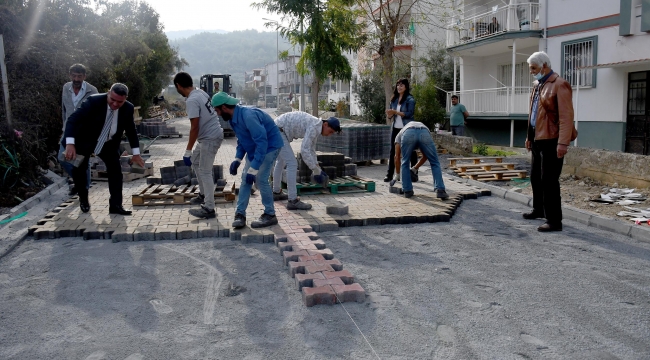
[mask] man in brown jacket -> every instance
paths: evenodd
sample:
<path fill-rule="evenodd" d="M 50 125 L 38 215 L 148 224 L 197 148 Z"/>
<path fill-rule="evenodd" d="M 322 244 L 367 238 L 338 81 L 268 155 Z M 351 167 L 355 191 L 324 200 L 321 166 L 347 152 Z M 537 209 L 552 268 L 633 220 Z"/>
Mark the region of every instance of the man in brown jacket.
<path fill-rule="evenodd" d="M 539 232 L 562 231 L 562 214 L 559 178 L 563 164 L 563 158 L 567 151 L 570 142 L 576 138 L 577 133 L 573 125 L 574 113 L 572 102 L 572 88 L 568 82 L 552 71 L 550 59 L 545 52 L 535 52 L 528 59 L 529 69 L 535 80 L 530 98 L 528 129 L 525 145 L 528 151 L 532 151 L 531 183 L 533 190 L 533 211 L 523 214 L 524 219 L 546 218 L 546 223 L 538 227 Z"/>

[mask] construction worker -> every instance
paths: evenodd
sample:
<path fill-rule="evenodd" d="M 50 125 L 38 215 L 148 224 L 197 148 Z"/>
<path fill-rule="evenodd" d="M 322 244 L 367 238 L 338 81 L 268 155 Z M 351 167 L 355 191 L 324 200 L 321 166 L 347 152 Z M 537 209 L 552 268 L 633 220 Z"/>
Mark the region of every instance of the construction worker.
<path fill-rule="evenodd" d="M 313 205 L 302 202 L 297 196 L 296 182 L 297 162 L 290 144 L 295 139 L 303 138 L 300 153 L 304 162 L 312 171 L 316 182 L 324 183 L 324 179 L 327 175 L 318 165 L 315 149 L 318 135 L 329 136 L 335 133 L 340 133 L 341 129 L 339 120 L 333 116 L 326 120 L 322 120 L 304 112 L 297 111 L 280 115 L 275 121 L 283 136 L 284 145 L 280 151 L 273 173 L 273 191 L 275 196 L 281 193 L 282 171 L 286 163 L 287 169 L 287 185 L 288 197 L 287 210 L 310 210 Z"/>
<path fill-rule="evenodd" d="M 231 124 L 237 138 L 237 145 L 235 159 L 230 166 L 230 175 L 237 175 L 238 169 L 245 156 L 246 162 L 241 176 L 242 181 L 239 193 L 235 216 L 232 227 L 238 229 L 246 226 L 246 212 L 249 202 L 252 185 L 256 183 L 261 195 L 264 212 L 258 220 L 251 222 L 251 227 L 258 228 L 271 226 L 279 223 L 275 214 L 272 190 L 269 180 L 270 173 L 280 150 L 283 146 L 282 135 L 270 115 L 260 109 L 244 107 L 237 105 L 239 101 L 222 91 L 212 97 L 211 103 L 218 115 Z"/>
<path fill-rule="evenodd" d="M 190 200 L 190 204 L 201 206 L 198 208 L 190 209 L 189 213 L 195 217 L 208 219 L 217 217 L 215 211 L 213 166 L 216 155 L 224 139 L 223 131 L 213 108 L 209 105 L 210 97 L 205 91 L 194 88 L 191 75 L 185 72 L 179 72 L 174 78 L 173 82 L 178 92 L 186 98 L 186 109 L 191 125 L 187 147 L 183 159 L 185 164 L 192 167 L 197 176 L 200 192 L 198 196 Z M 195 142 L 199 143 L 192 152 Z"/>

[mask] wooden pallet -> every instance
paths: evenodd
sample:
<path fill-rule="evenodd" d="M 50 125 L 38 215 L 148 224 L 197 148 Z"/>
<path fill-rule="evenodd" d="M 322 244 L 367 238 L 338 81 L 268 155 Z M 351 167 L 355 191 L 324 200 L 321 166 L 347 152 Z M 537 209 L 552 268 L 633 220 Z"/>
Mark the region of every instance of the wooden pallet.
<path fill-rule="evenodd" d="M 470 162 L 473 164 L 478 164 L 485 160 L 493 160 L 494 163 L 502 163 L 504 157 L 500 157 L 496 156 L 494 157 L 471 157 L 453 158 L 449 158 L 449 167 L 453 167 L 457 166 L 458 162 L 461 161 L 466 162 L 464 161 Z"/>
<path fill-rule="evenodd" d="M 476 164 L 458 164 L 454 167 L 451 167 L 455 172 L 460 173 L 464 173 L 470 171 L 482 171 L 480 170 L 489 171 L 510 170 L 514 170 L 516 164 L 512 163 L 478 163 Z"/>
<path fill-rule="evenodd" d="M 153 168 L 147 168 L 144 173 L 122 172 L 123 178 L 123 182 L 128 182 L 144 178 L 150 176 L 152 176 L 154 171 Z M 91 169 L 91 181 L 108 181 L 108 172 L 104 171 L 100 171 Z"/>
<path fill-rule="evenodd" d="M 486 171 L 465 173 L 461 174 L 461 177 L 479 181 L 499 181 L 510 180 L 514 178 L 519 178 L 523 179 L 527 177 L 527 170 L 502 170 L 500 171 Z"/>
<path fill-rule="evenodd" d="M 374 181 L 356 176 L 344 176 L 331 179 L 326 190 L 320 184 L 312 183 L 297 183 L 297 194 L 300 195 L 325 194 L 336 194 L 360 192 L 375 192 L 375 183 Z M 283 182 L 283 187 L 286 188 L 287 184 Z"/>
<path fill-rule="evenodd" d="M 143 189 L 132 195 L 132 204 L 135 206 L 151 206 L 174 205 L 190 205 L 189 201 L 193 198 L 199 195 L 199 185 L 180 185 L 182 186 L 168 185 L 150 184 Z M 232 185 L 220 186 L 216 187 L 214 195 L 216 204 L 233 202 L 236 198 L 235 193 L 235 185 L 233 182 Z"/>

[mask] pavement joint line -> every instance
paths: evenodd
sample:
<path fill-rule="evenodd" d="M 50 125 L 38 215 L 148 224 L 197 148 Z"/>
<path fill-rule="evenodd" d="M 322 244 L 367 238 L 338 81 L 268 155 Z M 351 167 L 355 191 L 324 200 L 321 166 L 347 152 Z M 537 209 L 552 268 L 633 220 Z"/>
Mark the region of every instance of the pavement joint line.
<path fill-rule="evenodd" d="M 377 359 L 381 359 L 373 347 L 370 343 L 365 335 L 354 320 L 343 304 L 340 300 L 338 296 L 335 291 L 335 295 L 337 299 L 337 300 L 345 312 L 353 323 L 368 345 Z"/>
<path fill-rule="evenodd" d="M 615 220 L 609 217 L 605 217 L 577 208 L 562 205 L 563 218 L 574 221 L 599 229 L 627 236 L 639 241 L 650 242 L 650 229 Z M 506 200 L 524 205 L 531 208 L 533 199 L 527 195 L 511 192 L 500 187 L 469 179 L 460 179 L 456 181 L 467 183 L 471 185 L 484 187 L 490 189 L 492 193 Z M 517 196 L 508 195 L 508 193 L 517 194 Z M 503 192 L 503 196 L 497 195 Z M 523 201 L 525 197 L 527 201 Z"/>

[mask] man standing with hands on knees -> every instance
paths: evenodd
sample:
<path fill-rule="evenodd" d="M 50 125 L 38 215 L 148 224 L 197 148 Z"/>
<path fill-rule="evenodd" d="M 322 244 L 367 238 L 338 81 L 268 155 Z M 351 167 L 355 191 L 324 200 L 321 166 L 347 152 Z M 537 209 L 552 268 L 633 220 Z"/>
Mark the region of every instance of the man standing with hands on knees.
<path fill-rule="evenodd" d="M 75 160 L 79 154 L 84 157 L 78 166 L 73 168 L 72 173 L 75 184 L 85 184 L 90 155 L 93 153 L 104 161 L 107 167 L 109 192 L 110 192 L 109 209 L 109 214 L 131 215 L 131 211 L 125 210 L 122 205 L 122 189 L 123 179 L 121 169 L 119 148 L 122 136 L 125 131 L 133 152 L 132 161 L 144 168 L 144 161 L 140 155 L 139 142 L 134 121 L 134 106 L 127 101 L 128 87 L 120 83 L 114 83 L 108 93 L 92 95 L 68 118 L 62 145 L 65 145 L 65 159 L 69 161 Z M 85 213 L 91 210 L 88 196 L 88 189 L 84 186 L 77 186 L 81 211 Z"/>
<path fill-rule="evenodd" d="M 293 139 L 303 138 L 300 153 L 305 164 L 313 171 L 314 179 L 319 183 L 324 183 L 326 173 L 319 167 L 315 150 L 318 135 L 329 136 L 335 133 L 340 133 L 341 129 L 339 120 L 333 116 L 327 120 L 323 120 L 304 112 L 297 111 L 282 114 L 274 121 L 280 130 L 284 144 L 279 154 L 273 173 L 273 191 L 275 195 L 281 192 L 282 170 L 287 164 L 287 185 L 288 197 L 287 210 L 308 210 L 312 208 L 311 204 L 303 203 L 297 196 L 296 182 L 297 162 L 290 144 Z"/>
<path fill-rule="evenodd" d="M 260 109 L 237 106 L 238 100 L 223 92 L 219 92 L 212 97 L 211 103 L 218 115 L 230 122 L 237 138 L 236 158 L 230 165 L 230 175 L 236 175 L 243 158 L 246 156 L 246 163 L 243 170 L 241 187 L 240 187 L 235 218 L 232 226 L 236 229 L 246 226 L 246 213 L 253 183 L 256 183 L 261 195 L 264 212 L 259 219 L 251 223 L 251 227 L 258 228 L 276 225 L 278 221 L 275 215 L 273 194 L 269 180 L 270 173 L 280 150 L 284 145 L 280 131 L 271 117 Z"/>
<path fill-rule="evenodd" d="M 187 166 L 191 166 L 197 176 L 200 194 L 196 197 L 190 200 L 190 204 L 201 206 L 196 209 L 190 209 L 189 213 L 195 217 L 208 219 L 216 217 L 214 194 L 215 187 L 213 173 L 213 166 L 215 158 L 224 138 L 222 129 L 216 114 L 210 103 L 210 97 L 204 90 L 194 88 L 191 75 L 185 72 L 179 72 L 174 78 L 173 82 L 178 92 L 186 98 L 186 110 L 191 123 L 189 138 L 183 160 Z M 192 153 L 192 149 L 198 140 L 198 144 Z"/>
<path fill-rule="evenodd" d="M 567 152 L 569 144 L 577 137 L 577 132 L 573 125 L 574 117 L 571 85 L 557 74 L 552 71 L 550 57 L 544 52 L 535 52 L 527 60 L 531 74 L 535 79 L 531 93 L 529 118 L 527 136 L 525 144 L 527 150 L 532 153 L 532 159 L 530 179 L 533 191 L 533 211 L 523 214 L 524 219 L 546 218 L 546 223 L 538 227 L 539 232 L 562 231 L 562 221 L 561 198 L 559 178 L 563 165 L 563 157 Z"/>

